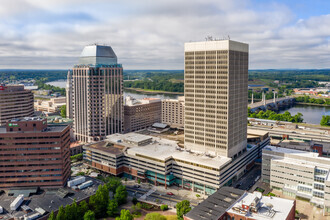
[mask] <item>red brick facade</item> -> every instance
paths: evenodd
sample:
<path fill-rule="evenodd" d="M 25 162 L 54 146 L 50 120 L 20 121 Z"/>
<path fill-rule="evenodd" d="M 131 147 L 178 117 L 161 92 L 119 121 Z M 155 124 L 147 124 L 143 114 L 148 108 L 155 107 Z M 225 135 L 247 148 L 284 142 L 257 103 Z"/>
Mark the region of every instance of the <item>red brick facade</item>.
<path fill-rule="evenodd" d="M 42 187 L 61 187 L 65 185 L 67 180 L 70 175 L 70 152 L 69 148 L 70 142 L 70 130 L 69 126 L 61 126 L 47 127 L 47 123 L 46 119 L 42 120 L 31 120 L 25 121 L 12 121 L 7 123 L 5 131 L 0 132 L 0 188 L 23 187 L 39 186 Z"/>

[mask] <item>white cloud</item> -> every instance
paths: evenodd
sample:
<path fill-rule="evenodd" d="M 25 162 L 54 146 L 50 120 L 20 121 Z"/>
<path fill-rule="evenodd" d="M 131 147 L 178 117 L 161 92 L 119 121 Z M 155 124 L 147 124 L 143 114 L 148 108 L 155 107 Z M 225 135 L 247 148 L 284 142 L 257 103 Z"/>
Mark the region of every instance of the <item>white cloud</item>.
<path fill-rule="evenodd" d="M 114 49 L 119 59 L 126 69 L 183 69 L 183 42 L 204 40 L 204 36 L 211 35 L 218 37 L 230 35 L 232 39 L 250 44 L 250 68 L 325 68 L 330 66 L 327 61 L 330 57 L 329 39 L 330 35 L 330 15 L 322 15 L 304 19 L 296 18 L 295 14 L 287 6 L 273 3 L 255 8 L 251 1 L 229 0 L 183 0 L 153 1 L 147 0 L 131 1 L 125 0 L 120 2 L 114 1 L 42 0 L 25 0 L 10 1 L 4 0 L 0 6 L 0 63 L 0 68 L 71 68 L 75 63 L 84 45 L 96 42 L 110 44 Z"/>

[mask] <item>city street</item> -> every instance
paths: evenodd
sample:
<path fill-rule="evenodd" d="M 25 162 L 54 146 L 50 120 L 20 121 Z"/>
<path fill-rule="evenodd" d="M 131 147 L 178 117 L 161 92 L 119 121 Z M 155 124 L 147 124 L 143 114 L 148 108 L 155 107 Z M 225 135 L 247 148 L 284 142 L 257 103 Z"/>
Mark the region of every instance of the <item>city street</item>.
<path fill-rule="evenodd" d="M 259 165 L 254 165 L 254 166 L 251 170 L 246 173 L 234 184 L 232 185 L 236 188 L 244 190 L 250 190 L 251 188 L 253 189 L 256 182 L 260 179 L 261 175 L 261 166 Z"/>

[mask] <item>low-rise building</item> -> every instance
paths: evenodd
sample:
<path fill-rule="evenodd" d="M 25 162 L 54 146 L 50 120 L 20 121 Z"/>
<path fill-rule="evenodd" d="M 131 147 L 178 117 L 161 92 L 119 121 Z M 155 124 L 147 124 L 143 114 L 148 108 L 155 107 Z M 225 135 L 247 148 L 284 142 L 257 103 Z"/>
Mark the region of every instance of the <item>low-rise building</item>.
<path fill-rule="evenodd" d="M 162 100 L 162 123 L 165 123 L 171 126 L 172 127 L 184 127 L 184 110 L 185 106 L 184 101 L 184 96 L 181 96 L 177 98 L 179 99 L 166 99 Z"/>
<path fill-rule="evenodd" d="M 320 157 L 318 153 L 284 148 L 272 146 L 268 146 L 263 149 L 262 156 L 262 176 L 263 182 L 268 183 L 271 188 L 282 190 L 285 195 L 300 198 L 307 200 L 311 203 L 324 208 L 325 211 L 330 212 L 330 158 Z"/>
<path fill-rule="evenodd" d="M 189 212 L 184 217 L 185 220 L 232 220 L 236 219 L 245 220 L 262 220 L 266 219 L 275 220 L 295 220 L 295 212 L 296 204 L 295 200 L 291 200 L 275 197 L 262 196 L 262 193 L 258 192 L 250 193 L 238 189 L 227 187 L 223 187 L 209 197 L 196 207 Z"/>
<path fill-rule="evenodd" d="M 64 105 L 66 105 L 66 98 L 64 97 L 60 97 L 58 98 L 53 98 L 49 100 L 38 100 L 34 102 L 34 109 L 37 111 L 47 112 L 52 113 L 59 112 L 61 107 Z"/>
<path fill-rule="evenodd" d="M 24 118 L 15 120 L 13 119 L 7 123 L 5 127 L 0 127 L 0 188 L 25 187 L 63 187 L 70 175 L 70 152 L 69 148 L 70 142 L 70 130 L 69 126 L 47 126 L 47 119 L 35 118 Z"/>
<path fill-rule="evenodd" d="M 105 141 L 90 144 L 83 147 L 85 161 L 92 167 L 117 176 L 123 176 L 132 179 L 139 179 L 144 182 L 148 182 L 157 185 L 163 185 L 165 188 L 172 185 L 175 185 L 185 189 L 205 194 L 213 194 L 220 186 L 229 185 L 238 178 L 243 175 L 260 155 L 261 148 L 269 143 L 269 138 L 267 135 L 262 138 L 261 142 L 248 144 L 245 151 L 235 159 L 222 156 L 213 156 L 209 154 L 205 154 L 195 153 L 189 150 L 179 147 L 176 141 L 153 136 L 149 136 L 136 133 L 129 133 L 125 134 L 117 134 L 109 135 Z"/>
<path fill-rule="evenodd" d="M 161 100 L 157 98 L 151 98 L 135 99 L 132 97 L 128 96 L 125 98 L 124 113 L 124 133 L 132 132 L 147 128 L 153 125 L 154 123 L 161 122 Z"/>
<path fill-rule="evenodd" d="M 34 98 L 33 93 L 29 90 L 25 90 L 23 85 L 0 85 L 0 126 L 5 125 L 7 121 L 8 121 L 14 118 L 27 117 L 31 117 L 34 113 L 33 104 Z"/>

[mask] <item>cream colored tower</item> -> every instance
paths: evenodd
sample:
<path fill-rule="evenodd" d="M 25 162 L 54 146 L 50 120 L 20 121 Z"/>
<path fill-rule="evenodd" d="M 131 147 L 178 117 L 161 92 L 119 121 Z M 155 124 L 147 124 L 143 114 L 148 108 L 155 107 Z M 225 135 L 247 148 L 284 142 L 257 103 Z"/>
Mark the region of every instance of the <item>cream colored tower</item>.
<path fill-rule="evenodd" d="M 213 40 L 211 41 L 185 43 L 185 122 L 185 148 L 193 151 L 215 155 L 230 157 L 234 159 L 246 151 L 247 123 L 248 85 L 248 44 L 227 40 Z"/>
<path fill-rule="evenodd" d="M 110 46 L 94 45 L 84 47 L 79 60 L 79 64 L 74 66 L 72 70 L 72 94 L 73 122 L 73 127 L 76 140 L 83 142 L 90 142 L 103 140 L 107 134 L 121 133 L 123 129 L 123 70 L 122 65 L 117 63 L 117 57 Z"/>

